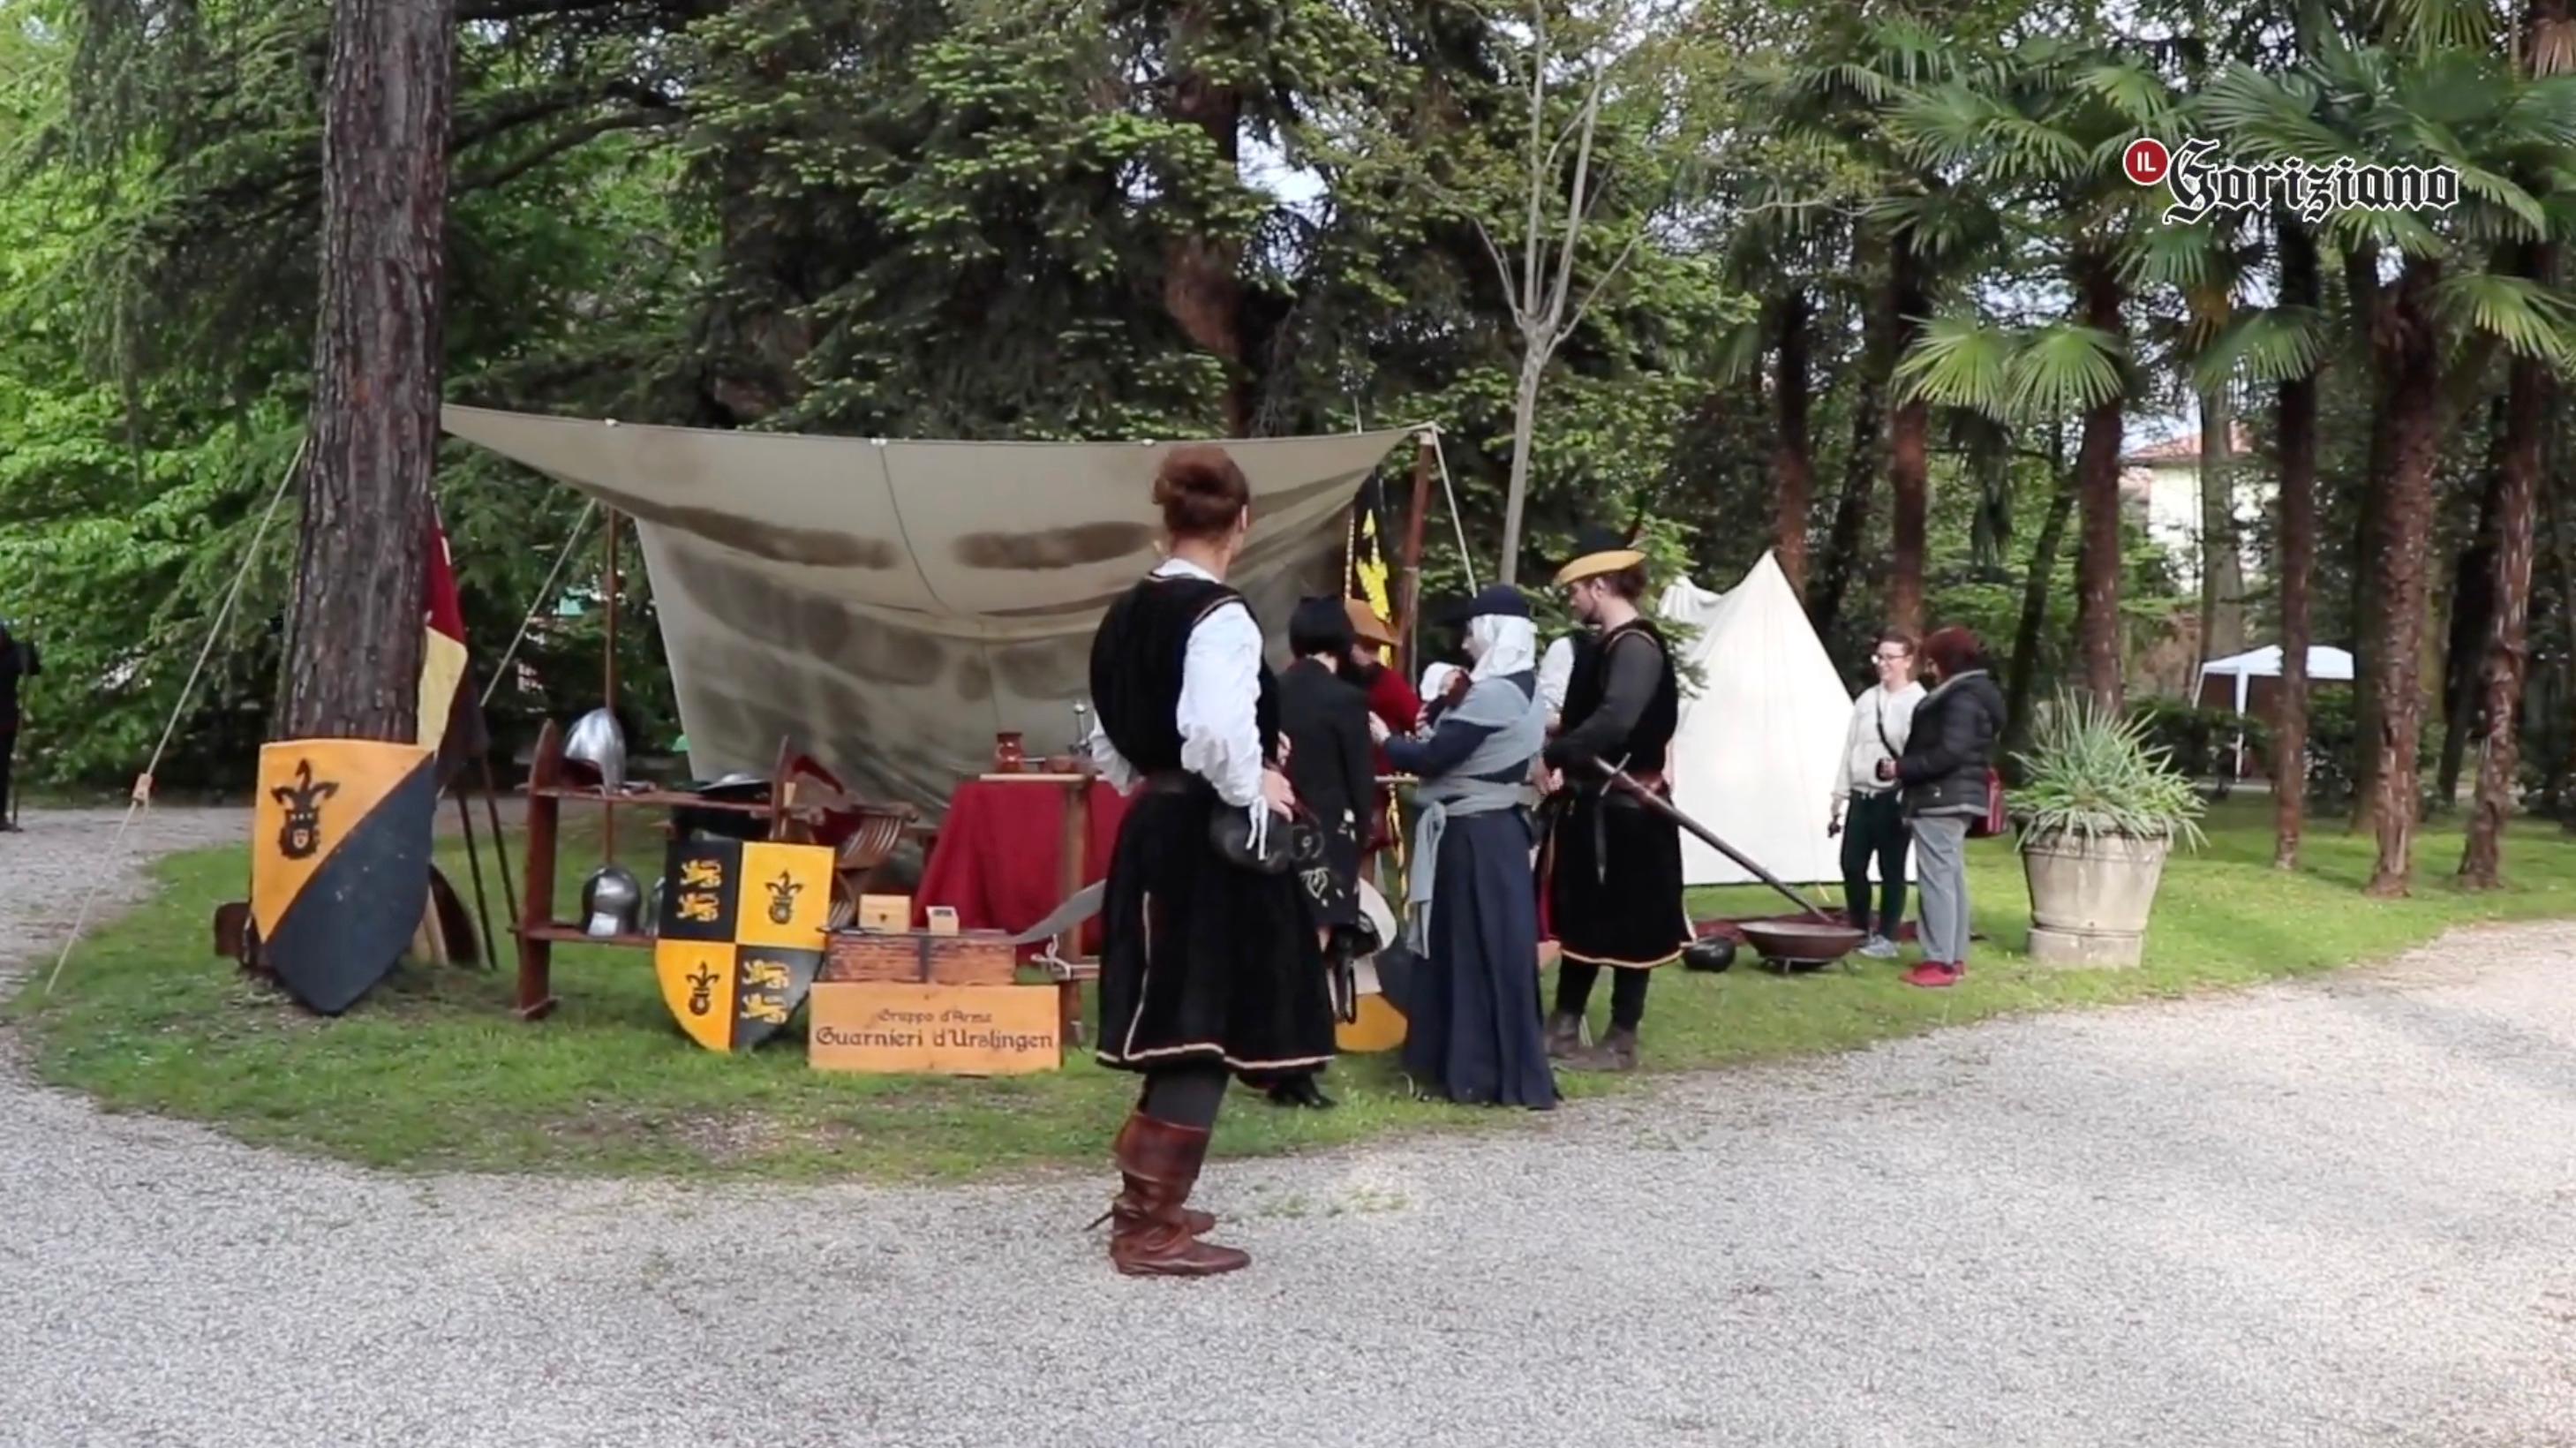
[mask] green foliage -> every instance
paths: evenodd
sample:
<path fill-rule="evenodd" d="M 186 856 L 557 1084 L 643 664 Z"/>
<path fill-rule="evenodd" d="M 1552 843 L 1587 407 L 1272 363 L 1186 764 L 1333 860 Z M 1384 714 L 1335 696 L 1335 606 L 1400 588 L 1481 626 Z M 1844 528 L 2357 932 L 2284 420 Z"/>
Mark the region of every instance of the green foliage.
<path fill-rule="evenodd" d="M 2115 715 L 2086 695 L 2065 695 L 2042 708 L 2012 798 L 2021 838 L 2026 841 L 2072 834 L 2088 838 L 2108 836 L 2200 844 L 2202 837 L 2198 822 L 2206 807 L 2188 775 L 2176 767 L 2169 749 L 2150 743 L 2145 719 Z"/>
<path fill-rule="evenodd" d="M 2268 750 L 2271 735 L 2262 720 L 2219 708 L 2205 708 L 2172 699 L 2152 698 L 2132 703 L 2128 713 L 2139 726 L 2141 741 L 2152 751 L 2161 751 L 2175 770 L 2193 779 L 2231 776 L 2239 744 L 2258 758 Z"/>

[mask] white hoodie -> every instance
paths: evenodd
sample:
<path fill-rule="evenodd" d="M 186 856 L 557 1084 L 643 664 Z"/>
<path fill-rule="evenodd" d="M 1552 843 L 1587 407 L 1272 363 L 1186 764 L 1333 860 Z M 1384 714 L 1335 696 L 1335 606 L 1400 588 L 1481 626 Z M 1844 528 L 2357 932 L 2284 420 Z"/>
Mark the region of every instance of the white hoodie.
<path fill-rule="evenodd" d="M 1877 778 L 1877 763 L 1897 757 L 1906 745 L 1914 712 L 1926 695 L 1920 682 L 1911 681 L 1893 694 L 1878 685 L 1870 686 L 1854 703 L 1832 799 L 1838 806 L 1854 792 L 1875 795 L 1896 789 L 1895 783 Z"/>

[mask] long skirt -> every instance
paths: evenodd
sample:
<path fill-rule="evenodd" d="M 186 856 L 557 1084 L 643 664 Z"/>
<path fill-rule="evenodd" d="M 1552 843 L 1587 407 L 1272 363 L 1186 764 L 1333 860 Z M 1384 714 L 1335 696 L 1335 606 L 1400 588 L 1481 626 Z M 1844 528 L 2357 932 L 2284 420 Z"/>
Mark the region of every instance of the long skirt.
<path fill-rule="evenodd" d="M 1679 828 L 1671 821 L 1632 801 L 1620 802 L 1586 791 L 1559 818 L 1552 840 L 1550 921 L 1565 960 L 1622 968 L 1652 968 L 1671 963 L 1693 936 L 1685 913 Z"/>
<path fill-rule="evenodd" d="M 1103 891 L 1099 1061 L 1113 1068 L 1146 1071 L 1195 1062 L 1251 1072 L 1321 1066 L 1335 1054 L 1334 1027 L 1320 948 L 1296 874 L 1264 875 L 1226 862 L 1210 846 L 1210 819 L 1221 803 L 1202 782 L 1176 793 L 1151 787 L 1137 796 L 1124 816 Z"/>
<path fill-rule="evenodd" d="M 1531 828 L 1526 813 L 1516 811 L 1451 817 L 1441 835 L 1435 869 L 1428 947 L 1408 1001 L 1403 1066 L 1422 1088 L 1460 1103 L 1551 1109 L 1559 1099 L 1545 1053 L 1537 965 L 1537 898 L 1530 864 Z"/>

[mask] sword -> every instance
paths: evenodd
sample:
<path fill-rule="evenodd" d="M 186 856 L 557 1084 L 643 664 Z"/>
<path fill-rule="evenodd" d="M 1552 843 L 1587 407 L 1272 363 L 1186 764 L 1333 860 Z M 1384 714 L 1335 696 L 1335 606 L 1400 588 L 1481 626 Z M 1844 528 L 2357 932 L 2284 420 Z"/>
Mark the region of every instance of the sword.
<path fill-rule="evenodd" d="M 1046 918 L 1006 942 L 1014 948 L 1052 939 L 1098 915 L 1102 905 L 1105 881 L 1095 881 L 1077 892 L 1059 905 Z"/>
<path fill-rule="evenodd" d="M 1626 791 L 1715 849 L 1820 920 L 1837 925 L 1843 924 L 1822 907 L 1781 881 L 1747 856 L 1726 843 L 1705 827 L 1616 767 L 1595 759 L 1594 767 L 1602 772 L 1613 785 Z"/>

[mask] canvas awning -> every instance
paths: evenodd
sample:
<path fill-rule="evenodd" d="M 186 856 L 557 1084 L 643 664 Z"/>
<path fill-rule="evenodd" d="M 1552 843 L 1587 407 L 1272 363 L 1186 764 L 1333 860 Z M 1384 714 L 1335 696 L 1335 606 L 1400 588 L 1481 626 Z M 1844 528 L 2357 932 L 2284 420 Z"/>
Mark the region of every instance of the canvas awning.
<path fill-rule="evenodd" d="M 2201 685 L 2195 692 L 2195 698 L 2210 677 L 2233 679 L 2235 712 L 2246 713 L 2251 681 L 2258 678 L 2279 678 L 2285 655 L 2280 645 L 2272 645 L 2208 662 L 2200 670 Z M 2307 651 L 2307 676 L 2310 681 L 2348 682 L 2354 679 L 2354 660 L 2348 650 L 2312 644 Z"/>
<path fill-rule="evenodd" d="M 955 782 L 986 767 L 996 731 L 1022 731 L 1032 757 L 1066 749 L 1087 689 L 1089 640 L 1106 605 L 1157 561 L 1150 477 L 1170 443 L 990 443 L 861 439 L 648 426 L 448 407 L 445 430 L 555 478 L 636 519 L 694 772 L 702 777 L 771 767 L 781 736 L 790 737 L 865 794 L 941 808 Z M 1360 485 L 1411 428 L 1319 437 L 1223 441 L 1253 487 L 1254 534 L 1233 575 L 1278 644 L 1295 597 L 1343 539 L 1342 521 Z"/>

